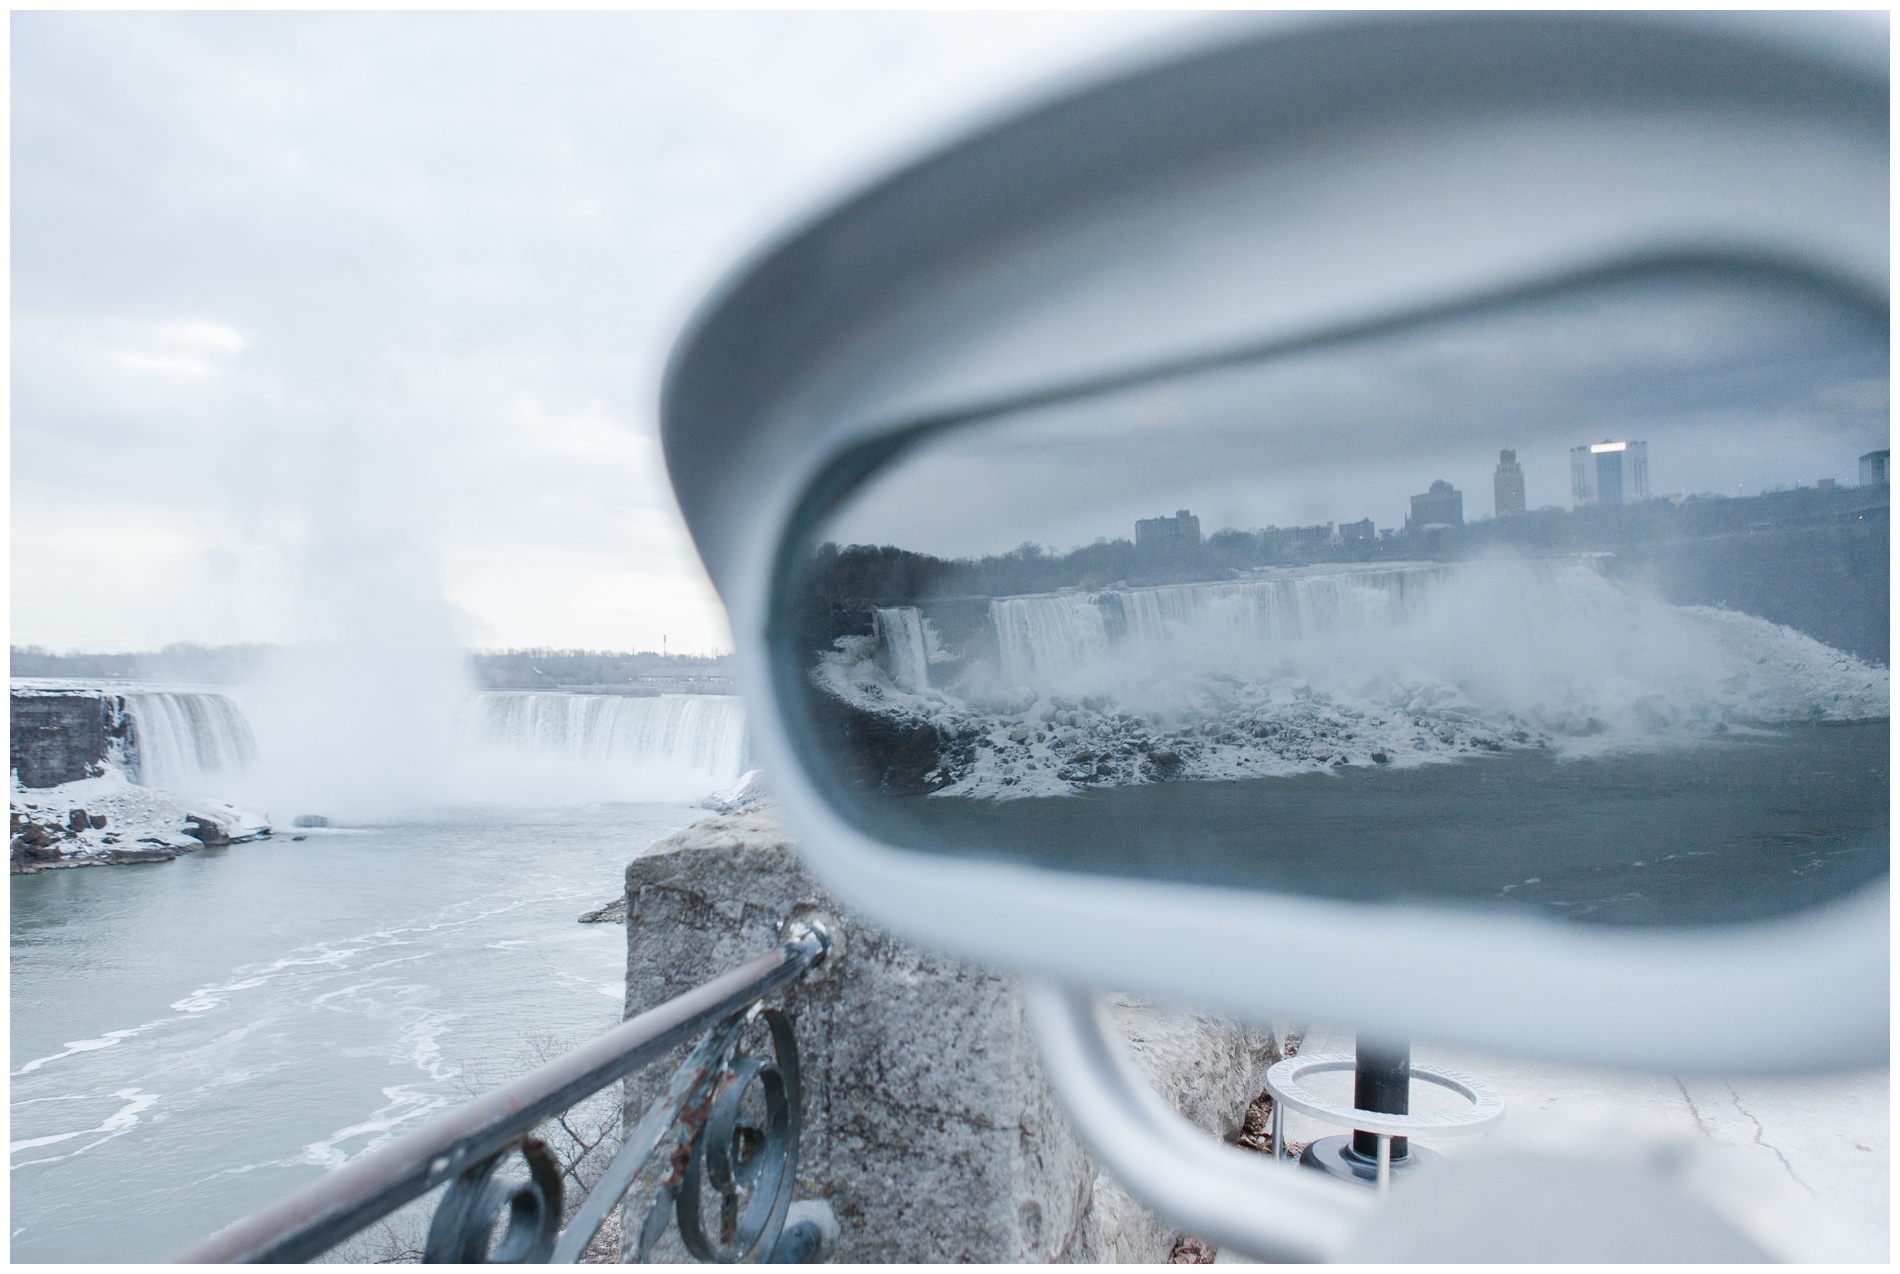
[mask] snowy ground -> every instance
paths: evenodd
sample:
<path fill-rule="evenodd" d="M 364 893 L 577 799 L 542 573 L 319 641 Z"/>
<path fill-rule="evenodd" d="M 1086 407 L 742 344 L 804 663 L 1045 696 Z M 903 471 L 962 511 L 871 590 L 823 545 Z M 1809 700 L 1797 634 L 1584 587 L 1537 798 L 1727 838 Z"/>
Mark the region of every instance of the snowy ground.
<path fill-rule="evenodd" d="M 1836 1237 L 1884 1254 L 1890 1241 L 1890 1078 L 1884 1070 L 1813 1076 L 1725 1078 L 1696 1077 L 1566 1066 L 1469 1052 L 1421 1043 L 1414 1048 L 1415 1063 L 1458 1071 L 1490 1086 L 1505 1102 L 1507 1122 L 1567 1121 L 1664 1131 L 1710 1143 L 1780 1179 L 1816 1204 L 1820 1218 L 1841 1229 Z M 1355 1043 L 1351 1034 L 1325 1028 L 1307 1031 L 1300 1052 L 1352 1054 Z M 1299 1143 L 1342 1131 L 1299 1115 L 1289 1116 L 1288 1140 Z M 1419 1143 L 1451 1157 L 1471 1151 L 1478 1142 L 1471 1138 L 1424 1138 Z M 1350 1102 L 1350 1075 L 1342 1075 L 1337 1091 L 1321 1095 Z"/>

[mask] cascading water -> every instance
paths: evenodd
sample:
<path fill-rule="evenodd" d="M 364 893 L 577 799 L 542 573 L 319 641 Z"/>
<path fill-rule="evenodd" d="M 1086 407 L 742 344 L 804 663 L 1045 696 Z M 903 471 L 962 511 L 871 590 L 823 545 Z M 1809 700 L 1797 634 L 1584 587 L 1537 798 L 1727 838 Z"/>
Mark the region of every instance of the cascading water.
<path fill-rule="evenodd" d="M 1571 755 L 1678 747 L 1787 722 L 1883 720 L 1888 714 L 1888 673 L 1790 627 L 1721 607 L 1672 605 L 1650 590 L 1607 578 L 1592 554 L 1548 559 L 1293 568 L 1227 581 L 997 598 L 990 605 L 994 650 L 975 642 L 952 654 L 953 672 L 922 694 L 893 676 L 896 622 L 880 620 L 880 638 L 841 638 L 813 670 L 819 687 L 862 710 L 896 716 L 961 744 L 938 759 L 944 794 L 1019 796 L 1070 791 L 1071 785 L 1279 775 L 1346 765 L 1409 766 L 1516 748 L 1548 749 Z"/>
<path fill-rule="evenodd" d="M 914 693 L 930 689 L 928 645 L 920 611 L 913 607 L 875 609 L 875 630 L 886 671 L 899 688 Z"/>
<path fill-rule="evenodd" d="M 1293 570 L 1267 578 L 1112 590 L 1094 595 L 1079 593 L 995 599 L 990 608 L 1004 681 L 1037 686 L 1057 683 L 1085 669 L 1115 647 L 1151 657 L 1180 642 L 1234 642 L 1264 648 L 1338 631 L 1399 620 L 1414 609 L 1423 594 L 1446 577 L 1450 568 L 1434 565 Z"/>
<path fill-rule="evenodd" d="M 731 782 L 746 770 L 746 729 L 742 700 L 736 696 L 678 695 L 643 697 L 533 692 L 492 692 L 479 695 L 472 703 L 467 724 L 482 743 L 516 752 L 561 755 L 582 761 L 630 766 L 660 763 L 681 767 L 722 782 Z"/>
<path fill-rule="evenodd" d="M 1102 609 L 1085 593 L 995 599 L 991 604 L 991 620 L 996 633 L 1003 680 L 1031 685 L 1080 667 L 1107 650 L 1110 641 Z"/>
<path fill-rule="evenodd" d="M 129 759 L 130 776 L 138 785 L 189 794 L 206 794 L 243 771 L 256 761 L 256 745 L 251 726 L 236 704 L 220 692 L 129 692 L 122 696 L 134 727 Z"/>

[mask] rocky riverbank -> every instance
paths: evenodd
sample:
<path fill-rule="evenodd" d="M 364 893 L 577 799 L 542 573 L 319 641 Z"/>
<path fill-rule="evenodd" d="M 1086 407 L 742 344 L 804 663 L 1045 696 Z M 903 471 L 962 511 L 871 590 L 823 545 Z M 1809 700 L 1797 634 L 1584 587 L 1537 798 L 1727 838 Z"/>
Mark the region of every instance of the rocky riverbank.
<path fill-rule="evenodd" d="M 201 848 L 263 839 L 272 833 L 268 818 L 217 799 L 177 796 L 173 789 L 202 791 L 229 766 L 242 766 L 252 754 L 249 727 L 233 704 L 211 691 L 14 683 L 10 695 L 10 872 L 17 875 L 64 868 L 166 861 Z"/>
<path fill-rule="evenodd" d="M 166 861 L 211 845 L 224 845 L 264 839 L 272 833 L 268 819 L 224 801 L 194 799 L 188 802 L 164 790 L 133 785 L 116 769 L 108 766 L 98 775 L 50 787 L 27 789 L 15 782 L 10 793 L 10 872 L 17 875 L 57 869 Z"/>

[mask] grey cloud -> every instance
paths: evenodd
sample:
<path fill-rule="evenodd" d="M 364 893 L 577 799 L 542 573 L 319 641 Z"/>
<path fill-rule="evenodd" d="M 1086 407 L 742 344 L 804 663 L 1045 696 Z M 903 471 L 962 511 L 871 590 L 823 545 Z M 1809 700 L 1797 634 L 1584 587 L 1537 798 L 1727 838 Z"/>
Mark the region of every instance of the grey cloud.
<path fill-rule="evenodd" d="M 757 236 L 870 161 L 1007 88 L 1172 19 L 1067 15 L 16 14 L 12 24 L 14 638 L 72 645 L 285 639 L 395 593 L 446 597 L 462 640 L 610 645 L 723 645 L 723 622 L 681 530 L 650 438 L 658 371 L 673 330 L 701 293 Z M 212 604 L 212 590 L 252 600 Z"/>

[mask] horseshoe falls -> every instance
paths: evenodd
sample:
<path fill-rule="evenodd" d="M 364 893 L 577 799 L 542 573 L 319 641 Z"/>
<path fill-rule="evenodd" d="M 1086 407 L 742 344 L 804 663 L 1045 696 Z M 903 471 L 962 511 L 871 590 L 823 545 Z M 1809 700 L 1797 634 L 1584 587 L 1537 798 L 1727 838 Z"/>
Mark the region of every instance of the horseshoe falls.
<path fill-rule="evenodd" d="M 222 693 L 183 691 L 145 691 L 124 694 L 125 711 L 132 721 L 132 739 L 127 758 L 130 779 L 142 786 L 195 794 L 207 793 L 237 777 L 257 760 L 257 748 L 251 725 L 234 701 Z"/>
<path fill-rule="evenodd" d="M 567 1047 L 618 1023 L 625 994 L 625 935 L 619 927 L 575 922 L 620 892 L 627 859 L 703 814 L 685 803 L 730 782 L 744 770 L 746 719 L 736 696 L 496 692 L 445 696 L 355 693 L 328 716 L 308 710 L 317 689 L 289 698 L 270 685 L 218 689 L 100 682 L 33 686 L 15 683 L 14 696 L 53 695 L 72 704 L 73 739 L 87 723 L 104 742 L 84 759 L 107 773 L 13 794 L 46 805 L 62 824 L 69 808 L 110 814 L 104 834 L 130 845 L 149 832 L 182 844 L 184 814 L 216 798 L 270 814 L 275 835 L 147 864 L 17 875 L 12 881 L 11 1257 L 22 1262 L 163 1261 L 182 1247 L 537 1063 L 528 1028 Z M 306 781 L 309 761 L 368 772 L 401 747 L 423 754 L 389 807 L 369 809 Z M 293 827 L 296 815 L 324 815 L 329 826 Z M 368 1260 L 378 1250 L 360 1244 L 344 1253 Z"/>
<path fill-rule="evenodd" d="M 531 692 L 493 692 L 476 695 L 462 721 L 463 738 L 478 745 L 589 764 L 670 767 L 729 783 L 745 770 L 746 734 L 742 702 L 738 697 L 681 694 L 650 697 Z M 259 750 L 250 722 L 231 697 L 215 692 L 149 691 L 124 694 L 125 709 L 134 726 L 127 758 L 130 778 L 144 786 L 183 792 L 207 792 L 227 783 L 257 762 Z M 923 665 L 921 630 L 912 622 L 917 669 Z"/>
<path fill-rule="evenodd" d="M 748 768 L 745 713 L 737 696 L 678 694 L 643 697 L 608 694 L 497 691 L 469 695 L 452 713 L 448 731 L 422 731 L 437 742 L 419 781 L 382 814 L 465 803 L 529 805 L 594 800 L 690 800 L 730 783 Z M 95 774 L 103 767 L 111 786 L 171 794 L 184 800 L 236 800 L 285 815 L 317 811 L 348 816 L 361 812 L 347 796 L 326 796 L 300 780 L 313 756 L 367 765 L 358 752 L 364 731 L 405 733 L 406 706 L 369 704 L 339 733 L 332 723 L 313 723 L 264 694 L 150 686 L 66 683 L 54 686 L 18 683 L 14 693 L 30 703 L 50 695 L 75 705 L 65 750 L 84 753 Z M 922 628 L 912 620 L 913 675 L 924 685 Z M 104 794 L 74 789 L 73 804 L 104 801 Z M 84 721 L 103 712 L 106 726 L 85 736 Z"/>
<path fill-rule="evenodd" d="M 489 748 L 594 766 L 661 767 L 684 771 L 720 783 L 729 783 L 745 771 L 747 751 L 743 702 L 736 696 L 674 694 L 649 697 L 532 692 L 488 692 L 475 697 L 464 720 L 465 733 Z"/>

